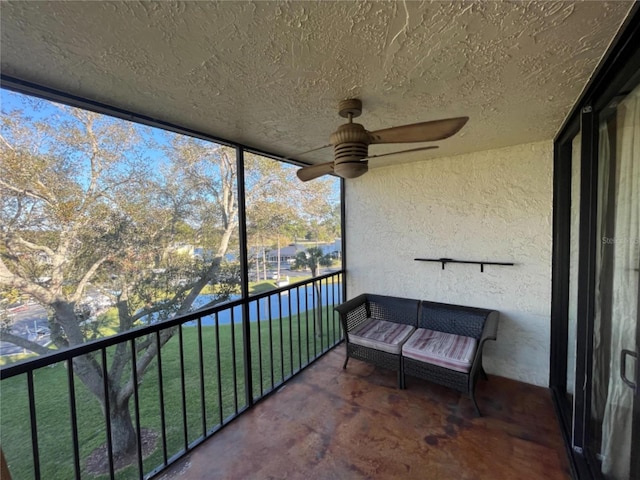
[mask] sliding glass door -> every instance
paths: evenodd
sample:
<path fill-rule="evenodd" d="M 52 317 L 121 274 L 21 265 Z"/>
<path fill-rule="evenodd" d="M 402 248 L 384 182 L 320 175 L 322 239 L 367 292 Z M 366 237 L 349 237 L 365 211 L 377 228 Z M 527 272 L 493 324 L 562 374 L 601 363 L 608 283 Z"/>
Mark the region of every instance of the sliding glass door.
<path fill-rule="evenodd" d="M 575 477 L 581 479 L 640 480 L 640 151 L 640 6 L 636 6 L 626 29 L 556 139 L 554 163 L 554 247 L 553 264 L 551 386 Z"/>
<path fill-rule="evenodd" d="M 640 444 L 633 442 L 634 430 L 634 404 L 638 403 L 636 382 L 638 375 L 637 353 L 638 319 L 638 270 L 640 266 L 640 86 L 623 97 L 617 97 L 600 112 L 597 157 L 597 192 L 594 324 L 592 344 L 593 358 L 591 372 L 591 403 L 589 448 L 594 454 L 606 479 L 625 480 L 638 477 L 638 472 L 631 474 L 631 457 L 640 455 Z"/>

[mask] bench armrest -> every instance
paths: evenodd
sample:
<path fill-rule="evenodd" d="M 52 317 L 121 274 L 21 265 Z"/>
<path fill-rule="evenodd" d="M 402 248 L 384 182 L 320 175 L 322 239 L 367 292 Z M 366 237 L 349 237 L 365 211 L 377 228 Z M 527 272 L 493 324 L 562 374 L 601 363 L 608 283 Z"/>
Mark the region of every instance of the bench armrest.
<path fill-rule="evenodd" d="M 493 311 L 487 316 L 480 341 L 480 347 L 487 340 L 496 340 L 497 336 L 499 316 L 499 311 Z"/>
<path fill-rule="evenodd" d="M 497 334 L 499 318 L 499 311 L 491 311 L 486 319 L 480 340 L 475 354 L 469 379 L 469 382 L 476 382 L 478 370 L 482 368 L 482 356 L 484 344 L 488 340 L 497 340 Z"/>
<path fill-rule="evenodd" d="M 367 294 L 361 294 L 335 307 L 334 310 L 338 312 L 340 316 L 340 320 L 347 343 L 349 340 L 349 332 L 356 328 L 359 325 L 366 321 L 369 316 L 368 298 Z"/>

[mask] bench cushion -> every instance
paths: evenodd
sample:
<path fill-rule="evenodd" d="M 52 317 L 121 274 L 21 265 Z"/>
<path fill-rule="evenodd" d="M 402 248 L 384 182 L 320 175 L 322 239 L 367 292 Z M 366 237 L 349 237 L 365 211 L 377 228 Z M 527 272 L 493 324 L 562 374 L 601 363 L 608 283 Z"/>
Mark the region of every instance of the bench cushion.
<path fill-rule="evenodd" d="M 413 326 L 369 318 L 349 333 L 349 341 L 352 343 L 376 349 L 393 354 L 400 354 L 403 343 L 408 339 L 415 329 Z"/>
<path fill-rule="evenodd" d="M 457 371 L 467 373 L 471 368 L 477 345 L 477 340 L 471 337 L 462 336 L 425 329 L 417 329 L 409 339 L 402 347 L 402 352 L 403 356 L 427 363 L 433 364 Z"/>

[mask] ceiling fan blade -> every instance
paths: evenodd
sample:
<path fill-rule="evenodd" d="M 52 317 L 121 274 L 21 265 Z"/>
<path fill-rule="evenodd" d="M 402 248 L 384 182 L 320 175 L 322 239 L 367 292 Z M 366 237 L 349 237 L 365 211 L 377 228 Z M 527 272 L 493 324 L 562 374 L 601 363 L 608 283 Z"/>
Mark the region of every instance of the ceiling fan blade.
<path fill-rule="evenodd" d="M 418 123 L 369 132 L 372 144 L 383 143 L 402 143 L 421 142 L 441 140 L 450 137 L 459 131 L 467 122 L 470 117 L 458 117 Z"/>
<path fill-rule="evenodd" d="M 436 149 L 439 147 L 437 146 L 426 146 L 428 147 L 423 147 L 405 150 L 400 151 L 396 151 L 378 155 L 375 155 L 369 156 L 362 160 L 368 160 L 376 158 L 405 153 L 426 150 Z"/>
<path fill-rule="evenodd" d="M 300 168 L 296 173 L 298 177 L 302 181 L 308 181 L 319 177 L 326 174 L 333 173 L 334 169 L 334 161 L 316 165 L 312 165 Z"/>
<path fill-rule="evenodd" d="M 333 146 L 331 144 L 327 144 L 313 149 L 298 153 L 294 155 L 288 157 L 284 157 L 283 160 L 295 160 L 296 158 L 309 153 L 323 149 Z"/>

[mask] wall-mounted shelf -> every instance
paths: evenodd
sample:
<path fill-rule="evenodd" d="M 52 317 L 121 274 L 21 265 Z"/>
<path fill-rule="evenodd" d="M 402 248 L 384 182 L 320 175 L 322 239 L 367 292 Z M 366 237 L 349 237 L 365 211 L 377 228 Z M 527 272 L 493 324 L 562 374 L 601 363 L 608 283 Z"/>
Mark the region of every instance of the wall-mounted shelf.
<path fill-rule="evenodd" d="M 516 264 L 509 262 L 480 261 L 461 260 L 457 260 L 449 258 L 441 258 L 437 259 L 433 258 L 415 258 L 414 261 L 437 262 L 442 264 L 442 268 L 444 271 L 446 263 L 452 263 L 473 264 L 480 265 L 480 271 L 484 273 L 484 266 L 487 265 L 510 266 L 514 266 Z"/>

